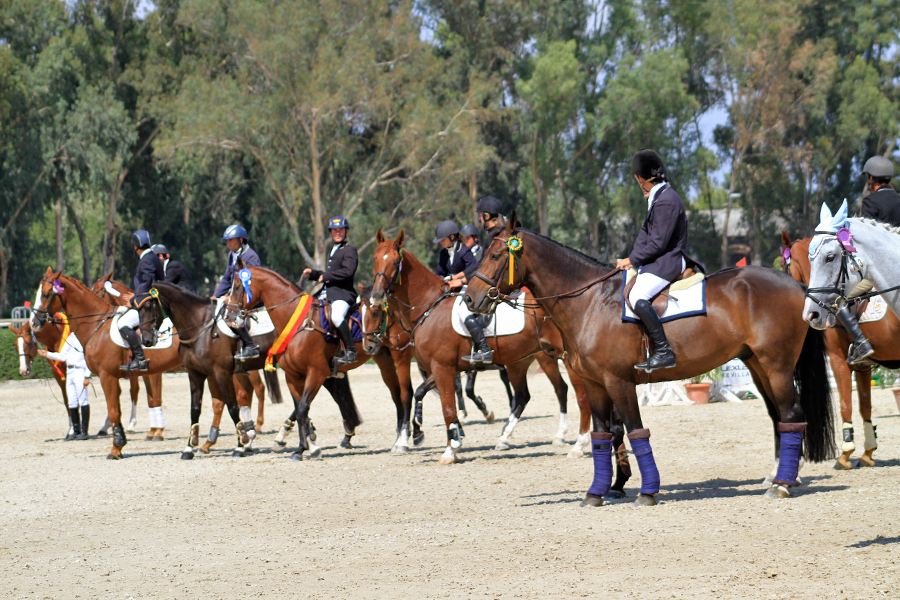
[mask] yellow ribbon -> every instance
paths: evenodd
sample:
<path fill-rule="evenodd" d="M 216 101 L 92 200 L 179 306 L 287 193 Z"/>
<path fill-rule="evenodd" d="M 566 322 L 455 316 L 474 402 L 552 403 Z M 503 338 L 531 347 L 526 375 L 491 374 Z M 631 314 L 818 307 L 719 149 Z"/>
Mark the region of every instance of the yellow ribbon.
<path fill-rule="evenodd" d="M 514 235 L 509 238 L 507 242 L 510 258 L 508 262 L 509 268 L 508 277 L 509 281 L 508 282 L 511 287 L 513 285 L 514 275 L 514 266 L 517 259 L 516 253 L 520 251 L 523 247 L 523 243 L 520 237 Z"/>

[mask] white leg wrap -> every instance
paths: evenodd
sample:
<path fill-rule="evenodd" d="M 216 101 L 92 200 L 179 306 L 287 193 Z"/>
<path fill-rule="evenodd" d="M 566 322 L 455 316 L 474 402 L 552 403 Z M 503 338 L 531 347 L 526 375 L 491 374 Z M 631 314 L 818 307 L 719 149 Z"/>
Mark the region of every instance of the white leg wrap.
<path fill-rule="evenodd" d="M 136 426 L 136 413 L 137 415 L 136 403 L 132 403 L 131 405 L 131 409 L 130 422 L 132 425 L 132 430 L 133 432 L 133 427 Z"/>
<path fill-rule="evenodd" d="M 586 433 L 578 435 L 575 442 L 566 456 L 577 458 L 585 455 L 590 442 L 590 432 L 586 432 Z"/>
<path fill-rule="evenodd" d="M 559 426 L 554 439 L 560 440 L 564 440 L 565 436 L 568 431 L 568 417 L 567 413 L 560 413 L 560 417 Z"/>
<path fill-rule="evenodd" d="M 164 428 L 165 424 L 162 407 L 157 407 L 148 409 L 149 423 L 150 428 Z"/>
<path fill-rule="evenodd" d="M 320 450 L 320 448 L 311 440 L 307 436 L 308 451 L 311 455 L 312 454 Z"/>
<path fill-rule="evenodd" d="M 442 459 L 447 459 L 455 461 L 457 460 L 457 456 L 455 450 L 451 446 L 447 446 L 442 456 Z"/>
<path fill-rule="evenodd" d="M 243 406 L 239 408 L 240 416 L 241 421 L 247 422 L 248 421 L 252 421 L 251 411 L 250 407 L 243 407 Z"/>
<path fill-rule="evenodd" d="M 16 339 L 19 358 L 19 367 L 20 375 L 25 376 L 27 369 L 26 358 L 24 354 L 24 339 L 20 337 Z"/>
<path fill-rule="evenodd" d="M 517 424 L 519 419 L 514 416 L 515 415 L 510 415 L 506 426 L 503 431 L 502 439 L 508 439 L 512 434 Z"/>
<path fill-rule="evenodd" d="M 871 450 L 878 448 L 877 441 L 876 426 L 871 423 L 871 421 L 864 421 L 864 433 L 865 437 L 864 446 L 865 450 Z"/>
<path fill-rule="evenodd" d="M 405 427 L 401 432 L 394 446 L 409 448 L 409 440 L 407 432 Z"/>
<path fill-rule="evenodd" d="M 852 453 L 855 449 L 855 444 L 853 440 L 849 441 L 843 441 L 841 448 L 842 453 Z M 842 429 L 842 435 L 846 436 L 849 429 L 852 437 L 853 424 L 850 422 L 843 422 Z"/>

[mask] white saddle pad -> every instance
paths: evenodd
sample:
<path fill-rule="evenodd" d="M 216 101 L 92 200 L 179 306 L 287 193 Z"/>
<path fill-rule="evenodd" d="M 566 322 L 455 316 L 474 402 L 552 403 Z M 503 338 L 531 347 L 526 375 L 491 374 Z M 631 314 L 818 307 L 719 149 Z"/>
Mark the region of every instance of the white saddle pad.
<path fill-rule="evenodd" d="M 701 272 L 689 278 L 673 283 L 669 290 L 670 298 L 665 313 L 660 317 L 661 323 L 681 318 L 706 314 L 707 310 L 706 303 L 706 279 Z M 625 285 L 629 279 L 627 271 L 623 276 L 622 301 L 622 321 L 639 323 L 640 321 L 627 305 L 624 295 Z"/>
<path fill-rule="evenodd" d="M 885 317 L 888 309 L 888 306 L 885 300 L 880 296 L 875 296 L 870 298 L 866 309 L 860 317 L 859 320 L 860 323 L 873 322 L 878 321 Z"/>
<path fill-rule="evenodd" d="M 497 308 L 494 316 L 486 328 L 485 333 L 488 337 L 495 336 L 502 336 L 518 334 L 524 330 L 525 322 L 525 313 L 505 303 L 500 303 Z M 455 299 L 451 315 L 451 321 L 454 331 L 464 337 L 472 337 L 466 327 L 464 322 L 467 316 L 471 314 L 464 302 L 462 294 Z M 525 295 L 523 294 L 518 297 L 524 300 Z"/>
<path fill-rule="evenodd" d="M 274 325 L 268 313 L 265 309 L 252 311 L 253 318 L 248 318 L 248 331 L 251 336 L 265 335 L 274 331 Z M 218 319 L 217 324 L 218 330 L 224 335 L 231 338 L 237 337 L 235 333 L 228 327 L 222 319 Z M 225 300 L 225 295 L 217 299 L 216 310 L 216 315 L 220 314 L 222 304 Z"/>
<path fill-rule="evenodd" d="M 141 345 L 144 349 L 155 350 L 163 350 L 171 347 L 175 336 L 173 334 L 173 325 L 170 319 L 166 318 L 162 323 L 159 330 L 159 337 L 156 345 L 151 347 Z M 117 314 L 111 319 L 110 337 L 117 346 L 124 348 L 129 348 L 129 346 L 122 337 L 120 332 L 118 323 L 121 316 L 128 308 L 123 306 L 117 308 Z"/>

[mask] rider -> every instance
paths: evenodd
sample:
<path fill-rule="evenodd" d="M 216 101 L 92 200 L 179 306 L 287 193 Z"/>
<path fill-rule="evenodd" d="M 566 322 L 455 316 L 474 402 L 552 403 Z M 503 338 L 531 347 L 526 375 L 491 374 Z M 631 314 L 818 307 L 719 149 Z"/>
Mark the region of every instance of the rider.
<path fill-rule="evenodd" d="M 335 216 L 329 220 L 329 232 L 333 243 L 329 251 L 325 271 L 306 268 L 303 273 L 308 279 L 317 280 L 325 284 L 324 297 L 331 302 L 331 319 L 344 345 L 344 352 L 334 358 L 337 364 L 352 364 L 358 359 L 349 319 L 347 317 L 351 307 L 356 304 L 356 291 L 354 285 L 354 278 L 358 263 L 358 253 L 356 248 L 348 243 L 349 223 L 344 216 Z"/>
<path fill-rule="evenodd" d="M 894 175 L 894 168 L 892 162 L 883 156 L 875 156 L 868 159 L 864 166 L 862 175 L 866 178 L 869 195 L 864 198 L 862 204 L 862 216 L 890 224 L 895 227 L 900 226 L 900 196 L 889 184 Z M 845 306 L 837 312 L 836 317 L 844 329 L 850 334 L 852 341 L 848 354 L 847 363 L 853 365 L 863 363 L 867 357 L 874 353 L 874 349 L 861 330 L 856 314 Z"/>
<path fill-rule="evenodd" d="M 163 263 L 164 271 L 164 282 L 179 286 L 192 292 L 196 292 L 197 290 L 192 277 L 189 272 L 183 264 L 170 258 L 169 250 L 163 244 L 156 244 L 151 249 L 160 259 Z"/>
<path fill-rule="evenodd" d="M 52 360 L 65 362 L 67 367 L 65 373 L 68 408 L 73 427 L 72 437 L 67 437 L 66 440 L 76 439 L 81 440 L 87 440 L 90 415 L 90 410 L 87 391 L 90 381 L 91 373 L 86 363 L 83 349 L 77 337 L 70 333 L 61 344 L 60 352 L 49 352 L 45 349 L 38 349 L 39 356 Z"/>
<path fill-rule="evenodd" d="M 437 274 L 443 277 L 447 283 L 449 291 L 459 290 L 468 281 L 467 276 L 473 274 L 477 269 L 478 263 L 468 244 L 463 244 L 460 239 L 460 233 L 455 223 L 449 220 L 441 222 L 437 225 L 433 242 L 441 245 Z M 472 338 L 474 348 L 471 354 L 462 359 L 474 364 L 480 363 L 489 364 L 493 362 L 492 350 L 487 342 L 484 329 L 491 318 L 483 319 L 476 315 L 469 315 L 464 322 Z"/>
<path fill-rule="evenodd" d="M 634 366 L 646 371 L 676 366 L 676 357 L 665 335 L 661 321 L 650 301 L 684 272 L 687 266 L 687 250 L 688 222 L 683 202 L 667 181 L 666 170 L 660 155 L 651 149 L 643 149 L 634 154 L 631 163 L 633 175 L 648 201 L 648 213 L 630 256 L 617 261 L 617 268 L 624 270 L 636 268 L 638 273 L 629 298 L 634 314 L 640 318 L 654 347 L 654 354 L 645 362 Z"/>
<path fill-rule="evenodd" d="M 239 257 L 246 266 L 261 266 L 259 257 L 255 251 L 249 247 L 247 231 L 240 224 L 233 224 L 226 229 L 223 236 L 229 251 L 226 270 L 211 298 L 216 299 L 230 292 L 235 274 L 235 266 Z M 241 339 L 243 348 L 233 357 L 240 361 L 253 359 L 259 356 L 259 348 L 253 341 L 246 327 L 246 323 L 239 327 L 229 327 Z"/>
<path fill-rule="evenodd" d="M 461 231 L 461 237 L 463 242 L 470 250 L 475 257 L 476 261 L 476 264 L 480 262 L 482 250 L 478 240 L 478 230 L 476 226 L 472 224 L 466 224 Z"/>
<path fill-rule="evenodd" d="M 127 365 L 122 366 L 123 371 L 147 371 L 150 365 L 144 356 L 140 338 L 134 329 L 140 327 L 140 318 L 137 306 L 139 302 L 150 290 L 154 283 L 164 279 L 164 273 L 162 261 L 151 249 L 151 240 L 149 232 L 145 230 L 138 230 L 132 235 L 131 240 L 135 252 L 140 256 L 133 282 L 133 293 L 124 293 L 122 297 L 129 309 L 121 315 L 118 322 L 120 333 L 132 350 L 132 361 Z"/>

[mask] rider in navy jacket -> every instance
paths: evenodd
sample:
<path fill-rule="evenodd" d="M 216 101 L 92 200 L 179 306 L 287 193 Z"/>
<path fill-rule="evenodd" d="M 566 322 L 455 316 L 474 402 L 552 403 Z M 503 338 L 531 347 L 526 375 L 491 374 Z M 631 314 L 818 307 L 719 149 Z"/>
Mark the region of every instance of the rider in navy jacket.
<path fill-rule="evenodd" d="M 164 276 L 163 264 L 157 255 L 152 252 L 150 233 L 144 230 L 139 230 L 133 234 L 131 239 L 135 252 L 141 256 L 133 279 L 133 294 L 127 294 L 122 297 L 129 303 L 129 308 L 118 320 L 119 332 L 132 350 L 132 361 L 126 365 L 121 366 L 122 371 L 148 371 L 149 364 L 144 355 L 141 341 L 135 330 L 140 324 L 140 317 L 136 306 L 150 290 L 154 283 L 163 280 Z"/>
<path fill-rule="evenodd" d="M 247 232 L 241 225 L 233 224 L 227 228 L 222 238 L 226 243 L 230 251 L 228 257 L 228 263 L 226 271 L 219 283 L 212 297 L 214 299 L 230 293 L 234 278 L 237 261 L 240 257 L 246 266 L 261 266 L 257 253 L 250 248 L 247 242 Z M 259 348 L 253 341 L 246 328 L 246 323 L 239 327 L 229 327 L 242 340 L 242 349 L 233 357 L 240 361 L 252 359 L 259 356 Z"/>
<path fill-rule="evenodd" d="M 186 267 L 179 262 L 171 259 L 168 248 L 161 244 L 157 244 L 152 247 L 152 251 L 159 257 L 163 264 L 164 272 L 164 282 L 175 285 L 196 293 L 197 290 L 192 277 Z"/>

